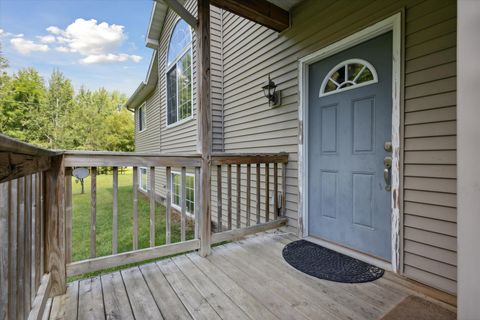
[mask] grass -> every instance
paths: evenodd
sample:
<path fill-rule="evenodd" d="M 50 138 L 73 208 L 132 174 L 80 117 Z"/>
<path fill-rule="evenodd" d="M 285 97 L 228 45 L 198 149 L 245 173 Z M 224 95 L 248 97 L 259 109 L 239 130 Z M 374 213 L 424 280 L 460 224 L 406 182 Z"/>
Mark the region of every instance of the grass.
<path fill-rule="evenodd" d="M 85 193 L 81 195 L 81 184 L 73 179 L 73 205 L 72 228 L 72 261 L 78 261 L 90 258 L 91 185 L 91 180 L 89 176 L 85 181 Z M 112 254 L 112 207 L 113 199 L 112 174 L 97 175 L 96 253 L 97 257 Z M 118 175 L 118 253 L 133 250 L 133 182 L 132 171 L 130 170 Z M 138 207 L 138 224 L 139 248 L 149 248 L 149 220 L 150 210 L 149 199 L 139 192 Z M 155 245 L 165 244 L 165 207 L 157 203 L 155 221 Z M 178 214 L 172 213 L 171 243 L 180 242 L 180 219 Z M 194 238 L 194 227 L 192 221 L 188 221 L 186 231 L 186 240 Z M 113 271 L 134 265 L 127 266 L 86 274 L 81 277 L 93 276 L 101 273 Z M 70 277 L 70 281 L 80 277 Z"/>

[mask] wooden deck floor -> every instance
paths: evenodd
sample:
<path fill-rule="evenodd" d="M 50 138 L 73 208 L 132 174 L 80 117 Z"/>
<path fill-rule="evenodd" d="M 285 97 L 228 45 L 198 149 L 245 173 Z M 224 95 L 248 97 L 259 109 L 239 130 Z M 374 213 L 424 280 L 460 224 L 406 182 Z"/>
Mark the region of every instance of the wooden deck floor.
<path fill-rule="evenodd" d="M 410 294 L 409 290 L 384 277 L 373 282 L 361 284 L 344 284 L 320 280 L 301 273 L 289 266 L 283 259 L 281 253 L 283 246 L 294 239 L 293 235 L 268 233 L 214 248 L 212 255 L 204 259 L 194 253 L 152 263 L 89 279 L 69 283 L 66 295 L 56 297 L 47 304 L 45 319 L 231 319 L 370 319 L 378 319 Z"/>

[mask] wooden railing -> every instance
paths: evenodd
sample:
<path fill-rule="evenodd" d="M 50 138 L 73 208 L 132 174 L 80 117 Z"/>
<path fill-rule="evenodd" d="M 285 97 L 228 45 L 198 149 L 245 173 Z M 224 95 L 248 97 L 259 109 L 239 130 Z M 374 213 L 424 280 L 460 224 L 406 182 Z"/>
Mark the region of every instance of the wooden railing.
<path fill-rule="evenodd" d="M 66 289 L 67 277 L 200 249 L 209 249 L 212 244 L 237 239 L 246 235 L 285 225 L 287 154 L 212 154 L 210 161 L 213 185 L 208 187 L 212 196 L 212 221 L 203 218 L 210 215 L 200 211 L 202 195 L 206 194 L 199 183 L 203 159 L 199 154 L 188 155 L 100 152 L 56 151 L 41 149 L 0 135 L 0 319 L 40 319 L 48 297 L 63 294 Z M 104 200 L 98 198 L 97 179 L 99 169 L 110 168 L 112 173 L 112 229 L 111 250 L 99 254 L 97 246 L 97 206 Z M 133 172 L 132 185 L 131 235 L 132 247 L 127 251 L 119 246 L 119 217 L 125 208 L 119 208 L 119 168 L 131 167 Z M 90 225 L 74 225 L 75 212 L 72 171 L 77 167 L 88 167 L 90 171 Z M 88 238 L 88 256 L 74 260 L 72 232 L 75 228 L 82 228 Z M 149 201 L 149 213 L 148 244 L 140 246 L 139 215 L 139 202 Z M 186 184 L 187 173 L 195 176 L 193 217 L 187 217 Z M 180 177 L 180 204 L 175 210 L 172 206 L 172 170 L 178 170 Z M 160 201 L 164 206 L 165 235 L 161 242 L 157 241 L 156 210 Z M 146 192 L 139 188 L 139 168 L 148 168 L 148 187 Z M 172 232 L 174 226 L 180 236 L 174 239 Z M 200 241 L 202 233 L 208 234 Z M 176 214 L 180 219 L 171 219 Z M 214 230 L 213 234 L 204 230 Z"/>
<path fill-rule="evenodd" d="M 215 232 L 212 236 L 212 243 L 232 240 L 246 235 L 281 226 L 288 222 L 285 216 L 286 202 L 286 167 L 288 160 L 288 153 L 274 154 L 213 154 L 212 159 L 212 164 L 217 170 L 212 170 L 216 177 L 216 200 L 216 205 L 213 209 Z M 252 179 L 255 185 L 252 186 Z"/>
<path fill-rule="evenodd" d="M 42 314 L 47 299 L 50 294 L 58 294 L 62 292 L 61 287 L 66 285 L 59 278 L 62 268 L 59 258 L 58 243 L 61 239 L 58 232 L 57 189 L 58 175 L 58 152 L 37 148 L 0 135 L 0 319 L 25 319 L 30 315 L 33 320 Z"/>
<path fill-rule="evenodd" d="M 194 217 L 192 221 L 195 232 L 192 240 L 187 238 L 186 177 L 187 171 L 192 171 L 198 177 L 200 170 L 200 155 L 168 155 L 133 153 L 92 152 L 64 152 L 64 165 L 66 169 L 66 247 L 67 275 L 71 276 L 142 261 L 198 249 L 200 245 L 198 238 L 198 205 L 195 205 Z M 71 172 L 74 167 L 86 167 L 90 169 L 91 192 L 90 247 L 90 258 L 78 261 L 72 261 L 72 227 L 72 215 L 76 210 L 72 205 L 72 179 Z M 97 257 L 96 242 L 97 228 L 96 224 L 97 208 L 96 180 L 97 180 L 97 167 L 107 167 L 112 169 L 112 192 L 113 196 L 112 211 L 112 248 L 110 254 Z M 131 167 L 133 172 L 132 184 L 133 188 L 132 229 L 132 251 L 118 253 L 118 171 L 118 167 Z M 139 180 L 139 168 L 148 168 L 148 189 L 147 194 L 149 202 L 149 248 L 139 248 L 138 214 Z M 172 168 L 178 168 L 181 173 L 182 186 L 181 191 L 180 222 L 180 241 L 172 244 L 172 212 L 171 199 L 172 181 L 171 176 Z M 157 201 L 165 204 L 165 243 L 156 243 L 156 213 Z M 160 176 L 166 181 L 165 188 L 159 187 L 157 180 Z M 200 191 L 197 183 L 194 190 L 197 195 Z M 165 195 L 161 194 L 160 190 L 166 190 Z"/>

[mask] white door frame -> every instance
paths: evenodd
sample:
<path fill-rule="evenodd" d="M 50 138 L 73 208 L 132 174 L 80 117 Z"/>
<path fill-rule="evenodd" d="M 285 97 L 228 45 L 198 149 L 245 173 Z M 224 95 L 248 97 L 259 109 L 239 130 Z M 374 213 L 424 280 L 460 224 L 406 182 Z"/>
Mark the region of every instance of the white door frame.
<path fill-rule="evenodd" d="M 298 152 L 299 164 L 298 176 L 299 182 L 299 219 L 300 237 L 308 237 L 308 194 L 307 190 L 308 182 L 308 76 L 309 66 L 314 63 L 389 31 L 393 31 L 392 72 L 392 166 L 392 189 L 391 193 L 392 213 L 392 247 L 391 270 L 398 273 L 400 269 L 400 211 L 399 207 L 400 185 L 400 122 L 401 116 L 400 112 L 401 58 L 401 12 L 390 17 L 330 45 L 300 59 L 298 67 L 299 73 L 299 136 L 299 148 Z"/>

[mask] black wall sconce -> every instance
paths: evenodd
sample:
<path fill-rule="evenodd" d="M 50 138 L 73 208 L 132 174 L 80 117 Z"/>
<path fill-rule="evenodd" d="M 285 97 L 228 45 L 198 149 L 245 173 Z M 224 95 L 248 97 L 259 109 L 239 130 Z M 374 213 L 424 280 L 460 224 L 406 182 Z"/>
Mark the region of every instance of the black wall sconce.
<path fill-rule="evenodd" d="M 277 86 L 274 81 L 270 80 L 270 74 L 268 77 L 268 81 L 266 85 L 262 87 L 264 95 L 268 100 L 269 104 L 269 106 L 274 107 L 278 107 L 281 103 L 281 95 L 279 91 L 276 91 Z"/>

